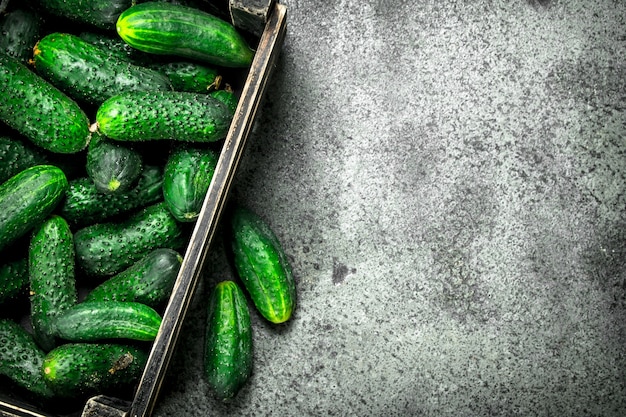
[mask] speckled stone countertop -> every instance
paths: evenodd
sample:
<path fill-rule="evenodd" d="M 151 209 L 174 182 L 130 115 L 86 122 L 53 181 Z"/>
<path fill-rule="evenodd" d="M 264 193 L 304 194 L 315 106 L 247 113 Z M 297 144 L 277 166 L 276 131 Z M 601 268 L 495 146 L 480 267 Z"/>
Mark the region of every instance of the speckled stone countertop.
<path fill-rule="evenodd" d="M 626 3 L 621 0 L 563 0 L 533 4 L 523 0 L 428 0 L 324 1 L 282 0 L 288 7 L 288 28 L 283 50 L 231 196 L 264 216 L 279 237 L 291 261 L 298 285 L 298 308 L 289 324 L 272 326 L 253 311 L 254 373 L 236 398 L 225 404 L 213 399 L 202 377 L 202 345 L 205 296 L 216 281 L 232 277 L 219 240 L 212 250 L 203 281 L 195 297 L 154 415 L 159 417 L 250 416 L 294 417 L 301 416 L 625 416 L 626 408 Z"/>

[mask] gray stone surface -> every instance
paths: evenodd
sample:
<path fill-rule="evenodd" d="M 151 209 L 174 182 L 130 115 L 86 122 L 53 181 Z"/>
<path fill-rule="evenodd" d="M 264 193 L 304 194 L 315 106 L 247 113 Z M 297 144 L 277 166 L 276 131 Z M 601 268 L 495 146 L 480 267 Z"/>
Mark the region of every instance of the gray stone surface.
<path fill-rule="evenodd" d="M 230 403 L 215 402 L 202 378 L 202 340 L 205 296 L 215 281 L 233 277 L 218 240 L 213 250 L 154 416 L 205 416 L 626 416 L 626 61 L 626 4 L 621 0 L 558 0 L 544 6 L 521 0 L 463 1 L 441 0 L 310 1 L 284 0 L 288 7 L 288 29 L 284 48 L 232 196 L 261 214 L 275 230 L 291 260 L 298 284 L 298 308 L 289 325 L 269 326 L 253 311 L 254 375 Z"/>

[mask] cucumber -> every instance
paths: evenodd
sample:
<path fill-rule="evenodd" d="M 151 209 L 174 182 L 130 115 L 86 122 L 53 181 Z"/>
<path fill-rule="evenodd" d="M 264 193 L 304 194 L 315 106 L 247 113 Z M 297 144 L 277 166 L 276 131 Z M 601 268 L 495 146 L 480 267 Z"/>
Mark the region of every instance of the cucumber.
<path fill-rule="evenodd" d="M 42 20 L 39 12 L 27 7 L 21 7 L 13 10 L 0 17 L 0 47 L 0 52 L 3 52 L 17 59 L 23 63 L 27 63 L 32 55 L 32 49 L 39 37 L 42 29 Z"/>
<path fill-rule="evenodd" d="M 163 179 L 163 168 L 158 165 L 145 165 L 135 187 L 123 193 L 107 194 L 98 191 L 92 179 L 88 177 L 81 177 L 69 181 L 69 187 L 65 197 L 60 204 L 58 211 L 72 226 L 81 227 L 100 222 L 104 222 L 118 215 L 130 213 L 136 210 L 158 202 L 163 199 L 162 187 Z"/>
<path fill-rule="evenodd" d="M 206 93 L 214 89 L 219 88 L 222 78 L 218 69 L 212 66 L 203 65 L 199 63 L 191 61 L 176 61 L 172 62 L 154 63 L 147 66 L 167 76 L 174 90 L 201 93 Z"/>
<path fill-rule="evenodd" d="M 106 194 L 122 193 L 133 187 L 137 182 L 143 170 L 143 158 L 141 153 L 134 149 L 129 144 L 113 141 L 97 134 L 91 141 L 87 149 L 86 162 L 86 169 L 88 176 L 92 179 L 97 190 Z"/>
<path fill-rule="evenodd" d="M 154 57 L 139 51 L 133 48 L 125 42 L 115 33 L 106 33 L 90 31 L 83 31 L 77 35 L 83 40 L 98 47 L 117 60 L 121 60 L 138 65 L 144 65 L 149 66 L 152 62 Z"/>
<path fill-rule="evenodd" d="M 57 206 L 61 202 L 68 187 L 68 181 L 62 170 L 53 165 L 36 165 L 22 171 L 0 185 L 0 250 L 2 250 L 21 237 L 25 235 L 48 216 Z"/>
<path fill-rule="evenodd" d="M 233 25 L 211 14 L 190 6 L 180 5 L 161 2 L 145 2 L 131 7 L 121 13 L 116 23 L 116 29 L 119 36 L 132 47 L 144 52 L 159 55 L 178 56 L 214 65 L 226 67 L 241 68 L 250 66 L 254 56 L 254 51 Z"/>
<path fill-rule="evenodd" d="M 205 197 L 217 165 L 218 155 L 214 150 L 206 147 L 178 146 L 170 155 L 164 169 L 163 192 L 165 202 L 176 219 L 181 222 L 195 222 L 202 208 Z"/>
<path fill-rule="evenodd" d="M 52 321 L 52 333 L 62 339 L 74 342 L 92 342 L 110 339 L 124 339 L 142 341 L 152 341 L 156 336 L 162 320 L 158 312 L 151 307 L 138 302 L 126 301 L 84 301 L 77 304 L 55 316 Z"/>
<path fill-rule="evenodd" d="M 52 350 L 44 357 L 41 372 L 48 387 L 57 397 L 68 398 L 85 397 L 97 394 L 106 394 L 120 391 L 132 387 L 140 377 L 147 361 L 148 354 L 144 350 L 130 344 L 106 343 L 66 343 Z"/>
<path fill-rule="evenodd" d="M 92 126 L 92 130 L 96 130 L 111 139 L 125 141 L 172 140 L 191 142 L 213 142 L 224 138 L 228 131 L 233 115 L 228 106 L 213 97 L 199 93 L 173 91 L 171 92 L 130 92 L 122 93 L 112 97 L 101 104 L 96 112 L 96 123 Z"/>
<path fill-rule="evenodd" d="M 209 298 L 204 353 L 204 374 L 209 386 L 218 399 L 225 400 L 233 398 L 252 374 L 252 332 L 250 316 L 246 298 L 239 286 L 233 281 L 222 281 L 217 284 Z"/>
<path fill-rule="evenodd" d="M 172 87 L 168 77 L 154 70 L 144 67 L 131 64 L 125 60 L 117 59 L 105 50 L 82 39 L 78 36 L 68 33 L 53 32 L 47 35 L 38 41 L 34 48 L 32 63 L 37 73 L 74 99 L 83 103 L 98 105 L 108 98 L 118 93 L 126 91 L 171 91 Z"/>
<path fill-rule="evenodd" d="M 122 12 L 133 4 L 134 0 L 36 0 L 36 4 L 43 10 L 55 16 L 60 17 L 81 25 L 110 31 L 115 29 L 115 24 L 119 16 Z"/>
<path fill-rule="evenodd" d="M 16 59 L 5 54 L 0 54 L 0 106 L 0 120 L 8 125 L 40 147 L 52 152 L 64 154 L 72 154 L 83 150 L 87 145 L 91 135 L 89 119 L 83 109 L 71 98 Z"/>
<path fill-rule="evenodd" d="M 27 255 L 13 260 L 5 261 L 0 267 L 0 305 L 6 301 L 13 300 L 23 293 L 25 293 L 29 283 L 28 264 L 28 260 Z"/>
<path fill-rule="evenodd" d="M 255 306 L 264 318 L 273 323 L 282 323 L 288 320 L 291 316 L 296 304 L 296 289 L 295 282 L 290 265 L 282 247 L 273 231 L 261 217 L 249 209 L 242 206 L 236 206 L 231 216 L 231 245 L 234 264 L 238 274 L 249 294 Z"/>
<path fill-rule="evenodd" d="M 48 163 L 48 159 L 41 149 L 34 146 L 24 140 L 12 136 L 0 135 L 0 184 L 21 171 L 35 165 Z"/>
<path fill-rule="evenodd" d="M 125 270 L 103 282 L 88 293 L 83 301 L 133 301 L 142 303 L 156 309 L 161 307 L 168 299 L 171 293 L 179 271 L 183 258 L 176 250 L 165 248 L 157 248 Z"/>
<path fill-rule="evenodd" d="M 29 332 L 17 323 L 8 319 L 0 319 L 0 375 L 5 375 L 17 385 L 42 398 L 50 398 L 55 395 L 47 385 L 43 376 L 42 367 L 44 362 L 45 352 L 38 346 Z"/>
<path fill-rule="evenodd" d="M 229 110 L 234 114 L 238 105 L 239 98 L 233 90 L 229 88 L 214 90 L 209 93 L 209 95 L 219 100 L 228 106 Z"/>
<path fill-rule="evenodd" d="M 86 276 L 99 277 L 109 277 L 118 273 L 127 268 L 156 248 L 163 247 L 177 250 L 181 248 L 185 242 L 182 228 L 170 212 L 165 203 L 161 201 L 142 209 L 128 218 L 118 222 L 99 223 L 79 229 L 74 235 L 77 263 Z"/>
<path fill-rule="evenodd" d="M 31 319 L 35 339 L 44 350 L 48 351 L 55 347 L 57 343 L 52 332 L 52 323 L 55 317 L 75 305 L 78 299 L 75 275 L 75 254 L 73 236 L 68 224 L 62 217 L 54 214 L 49 217 L 36 228 L 31 239 L 29 249 L 29 267 Z"/>

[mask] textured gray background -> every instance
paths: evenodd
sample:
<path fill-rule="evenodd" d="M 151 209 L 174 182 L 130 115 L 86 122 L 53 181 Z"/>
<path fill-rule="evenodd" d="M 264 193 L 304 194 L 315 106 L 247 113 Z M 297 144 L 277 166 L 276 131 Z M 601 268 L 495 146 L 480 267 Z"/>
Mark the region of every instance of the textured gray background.
<path fill-rule="evenodd" d="M 217 241 L 182 336 L 154 416 L 607 416 L 626 416 L 626 3 L 622 0 L 559 0 L 545 7 L 524 1 L 381 0 L 361 1 L 283 0 L 288 7 L 288 29 L 283 51 L 232 195 L 262 215 L 275 230 L 291 260 L 298 284 L 298 308 L 288 326 L 269 326 L 253 310 L 254 374 L 235 399 L 223 405 L 214 400 L 201 376 L 201 356 L 205 297 L 211 285 L 232 275 Z"/>

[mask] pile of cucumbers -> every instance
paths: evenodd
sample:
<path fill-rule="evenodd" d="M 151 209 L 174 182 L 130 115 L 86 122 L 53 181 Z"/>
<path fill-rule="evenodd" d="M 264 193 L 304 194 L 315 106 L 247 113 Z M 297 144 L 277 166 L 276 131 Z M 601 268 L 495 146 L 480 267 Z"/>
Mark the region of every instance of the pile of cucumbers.
<path fill-rule="evenodd" d="M 236 82 L 249 68 L 254 57 L 252 41 L 221 17 L 205 8 L 202 1 L 74 0 L 12 0 L 0 16 L 0 236 L 0 377 L 37 402 L 128 391 L 140 378 L 181 265 L 183 256 L 219 158 L 220 149 L 238 105 Z M 249 301 L 263 318 L 276 325 L 290 320 L 295 307 L 296 287 L 289 262 L 275 234 L 262 218 L 245 207 L 235 206 L 226 216 L 229 246 L 238 279 L 216 283 L 207 302 L 204 366 L 206 379 L 214 395 L 223 400 L 233 398 L 252 374 L 252 334 Z"/>

